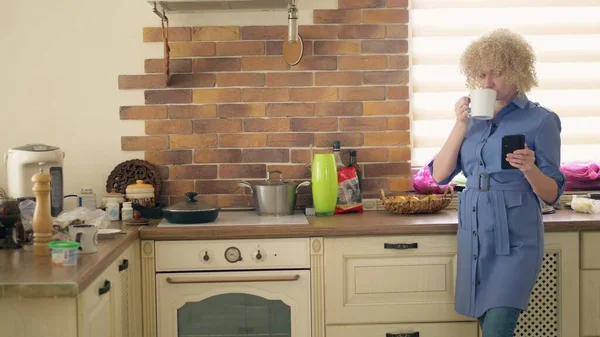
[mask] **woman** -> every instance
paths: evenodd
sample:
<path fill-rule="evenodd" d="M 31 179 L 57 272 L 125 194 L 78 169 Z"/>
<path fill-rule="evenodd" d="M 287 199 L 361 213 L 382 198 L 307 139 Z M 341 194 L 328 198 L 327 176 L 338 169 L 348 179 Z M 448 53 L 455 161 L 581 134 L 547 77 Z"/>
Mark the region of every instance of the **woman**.
<path fill-rule="evenodd" d="M 555 113 L 528 100 L 525 93 L 538 84 L 534 66 L 535 58 L 531 46 L 520 36 L 503 28 L 480 38 L 467 48 L 461 58 L 461 71 L 465 74 L 468 88 L 489 88 L 497 92 L 493 120 L 477 120 L 469 118 L 469 97 L 462 97 L 455 104 L 456 122 L 443 148 L 429 165 L 433 178 L 440 184 L 447 184 L 457 174 L 462 171 L 467 179 L 467 184 L 459 199 L 458 254 L 458 269 L 456 281 L 456 311 L 462 315 L 478 318 L 484 337 L 512 337 L 520 314 L 527 307 L 531 291 L 536 282 L 543 258 L 544 246 L 544 230 L 538 197 L 549 205 L 554 204 L 563 192 L 564 177 L 559 170 L 560 158 L 560 119 Z M 517 169 L 501 170 L 501 142 L 504 135 L 525 134 L 526 148 L 507 155 L 506 160 Z"/>

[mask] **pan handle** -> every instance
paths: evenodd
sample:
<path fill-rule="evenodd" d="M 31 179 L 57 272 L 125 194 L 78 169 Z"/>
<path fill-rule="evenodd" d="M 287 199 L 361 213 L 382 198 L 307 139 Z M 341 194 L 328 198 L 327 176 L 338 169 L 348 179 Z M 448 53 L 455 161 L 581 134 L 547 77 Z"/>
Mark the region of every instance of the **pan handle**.
<path fill-rule="evenodd" d="M 241 187 L 246 187 L 250 189 L 251 193 L 253 193 L 253 191 L 252 187 L 249 183 L 245 182 L 242 182 L 238 183 L 238 186 Z"/>
<path fill-rule="evenodd" d="M 296 194 L 298 193 L 298 189 L 301 187 L 305 186 L 309 186 L 311 183 L 310 181 L 306 181 L 301 183 L 296 187 Z"/>

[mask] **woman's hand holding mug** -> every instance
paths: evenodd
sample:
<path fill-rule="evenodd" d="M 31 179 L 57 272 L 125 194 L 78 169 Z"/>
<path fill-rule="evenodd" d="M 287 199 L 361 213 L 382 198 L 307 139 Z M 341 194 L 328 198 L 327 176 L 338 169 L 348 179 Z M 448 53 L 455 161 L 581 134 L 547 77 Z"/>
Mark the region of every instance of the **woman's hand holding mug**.
<path fill-rule="evenodd" d="M 469 118 L 470 110 L 469 106 L 470 102 L 470 98 L 465 96 L 466 97 L 461 97 L 455 104 L 455 112 L 457 123 L 461 123 L 468 124 L 469 122 Z"/>

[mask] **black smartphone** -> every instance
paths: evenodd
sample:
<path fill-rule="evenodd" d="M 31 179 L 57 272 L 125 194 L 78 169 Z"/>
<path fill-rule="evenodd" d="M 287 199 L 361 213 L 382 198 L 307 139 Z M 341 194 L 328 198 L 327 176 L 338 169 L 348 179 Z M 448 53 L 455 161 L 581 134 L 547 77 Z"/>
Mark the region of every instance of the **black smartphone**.
<path fill-rule="evenodd" d="M 522 134 L 517 134 L 513 135 L 507 135 L 502 138 L 502 148 L 501 169 L 516 169 L 516 167 L 512 166 L 506 159 L 507 154 L 514 152 L 516 150 L 525 148 L 525 136 Z"/>

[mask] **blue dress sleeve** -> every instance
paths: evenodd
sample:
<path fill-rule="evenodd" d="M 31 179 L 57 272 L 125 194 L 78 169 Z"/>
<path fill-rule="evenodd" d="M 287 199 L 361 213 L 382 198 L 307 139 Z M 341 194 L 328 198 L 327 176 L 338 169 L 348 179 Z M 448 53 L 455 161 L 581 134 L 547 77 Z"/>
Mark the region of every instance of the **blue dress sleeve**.
<path fill-rule="evenodd" d="M 434 181 L 439 185 L 446 185 L 450 183 L 454 177 L 462 171 L 461 160 L 460 152 L 459 152 L 455 169 L 454 170 L 447 178 L 441 181 Z M 433 163 L 435 159 L 435 158 L 429 162 L 428 167 L 432 178 L 433 180 Z"/>
<path fill-rule="evenodd" d="M 547 176 L 551 178 L 556 182 L 558 189 L 557 199 L 552 201 L 549 205 L 554 205 L 564 192 L 565 176 L 561 173 L 560 168 L 561 158 L 560 160 L 561 142 L 560 134 L 561 130 L 561 123 L 560 119 L 556 113 L 550 112 L 542 122 L 535 138 L 535 154 L 537 167 Z"/>

